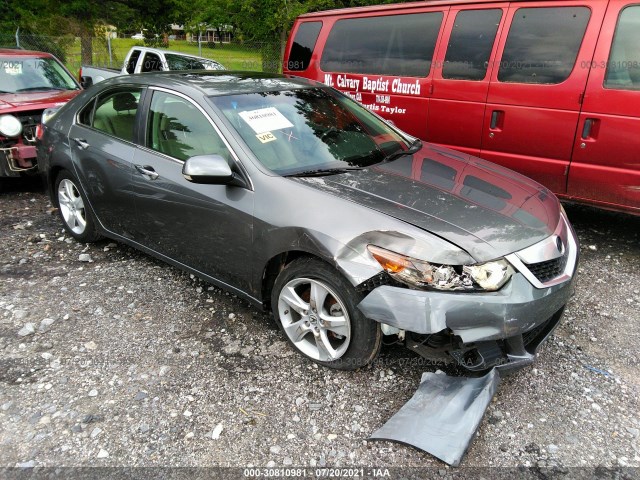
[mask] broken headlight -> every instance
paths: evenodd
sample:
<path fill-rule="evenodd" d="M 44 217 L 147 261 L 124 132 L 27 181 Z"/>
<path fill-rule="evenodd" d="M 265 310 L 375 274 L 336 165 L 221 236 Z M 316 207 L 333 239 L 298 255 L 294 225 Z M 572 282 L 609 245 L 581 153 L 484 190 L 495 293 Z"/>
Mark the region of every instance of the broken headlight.
<path fill-rule="evenodd" d="M 373 257 L 392 278 L 415 288 L 432 288 L 440 290 L 475 290 L 494 291 L 499 289 L 506 283 L 513 273 L 513 269 L 507 261 L 502 259 L 481 264 L 460 266 L 440 265 L 420 260 L 396 253 L 370 244 L 367 248 Z"/>

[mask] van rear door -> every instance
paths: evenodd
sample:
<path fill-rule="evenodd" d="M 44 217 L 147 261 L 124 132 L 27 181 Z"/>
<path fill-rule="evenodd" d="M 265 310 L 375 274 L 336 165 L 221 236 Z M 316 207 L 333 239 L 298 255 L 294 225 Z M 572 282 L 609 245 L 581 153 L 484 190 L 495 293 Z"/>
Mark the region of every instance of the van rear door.
<path fill-rule="evenodd" d="M 448 16 L 439 50 L 435 59 L 435 68 L 433 80 L 433 92 L 430 100 L 428 126 L 426 140 L 459 150 L 472 155 L 480 156 L 482 129 L 490 76 L 494 66 L 493 61 L 501 28 L 508 11 L 509 3 L 496 3 L 494 4 L 452 7 Z"/>
<path fill-rule="evenodd" d="M 586 0 L 582 2 L 566 1 L 513 3 L 509 10 L 507 20 L 508 29 L 502 36 L 498 50 L 499 63 L 492 72 L 483 124 L 481 157 L 521 172 L 560 194 L 566 193 L 566 181 L 583 96 L 589 71 L 584 65 L 592 60 L 597 38 L 607 5 L 605 1 Z"/>
<path fill-rule="evenodd" d="M 632 3 L 627 0 L 612 0 L 607 13 L 591 67 L 590 74 L 575 142 L 569 177 L 567 194 L 582 201 L 593 202 L 605 207 L 626 209 L 630 207 L 640 214 L 640 2 Z"/>

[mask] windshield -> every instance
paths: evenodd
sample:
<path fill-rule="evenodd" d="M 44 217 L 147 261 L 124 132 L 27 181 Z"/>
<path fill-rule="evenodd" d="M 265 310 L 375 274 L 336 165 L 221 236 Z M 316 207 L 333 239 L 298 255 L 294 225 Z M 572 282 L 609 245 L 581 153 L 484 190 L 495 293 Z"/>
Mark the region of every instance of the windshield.
<path fill-rule="evenodd" d="M 210 101 L 219 109 L 238 132 L 247 145 L 263 165 L 275 173 L 283 175 L 294 175 L 298 173 L 332 169 L 343 169 L 363 167 L 381 162 L 390 155 L 409 149 L 409 143 L 393 129 L 366 109 L 344 95 L 325 88 L 314 88 L 286 91 L 273 91 L 245 94 L 210 97 Z"/>
<path fill-rule="evenodd" d="M 203 58 L 199 58 L 165 53 L 165 56 L 169 70 L 223 70 L 224 68 L 222 65 L 212 60 L 208 60 Z"/>
<path fill-rule="evenodd" d="M 76 82 L 62 66 L 59 62 L 52 58 L 39 58 L 0 56 L 0 93 L 14 93 L 56 90 L 75 90 L 79 88 Z"/>

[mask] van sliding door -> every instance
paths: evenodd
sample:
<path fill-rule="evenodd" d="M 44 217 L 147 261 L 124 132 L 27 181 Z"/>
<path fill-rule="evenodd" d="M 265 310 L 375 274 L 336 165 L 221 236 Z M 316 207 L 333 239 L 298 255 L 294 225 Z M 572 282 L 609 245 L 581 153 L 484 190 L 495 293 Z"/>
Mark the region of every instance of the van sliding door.
<path fill-rule="evenodd" d="M 606 207 L 627 209 L 631 207 L 640 214 L 640 1 L 611 0 L 593 60 L 589 66 L 591 70 L 578 126 L 569 175 L 567 194 L 583 201 L 593 202 Z"/>
<path fill-rule="evenodd" d="M 582 99 L 589 72 L 584 66 L 592 61 L 597 37 L 607 5 L 605 1 L 587 0 L 583 2 L 567 1 L 512 3 L 508 11 L 506 26 L 498 47 L 497 62 L 491 76 L 483 126 L 481 157 L 518 171 L 536 180 L 557 193 L 565 193 L 567 177 Z"/>
<path fill-rule="evenodd" d="M 430 101 L 428 127 L 426 140 L 478 156 L 481 149 L 482 127 L 490 76 L 494 66 L 495 49 L 508 9 L 508 3 L 495 3 L 480 9 L 477 5 L 470 7 L 453 7 L 448 16 L 439 50 L 436 57 L 433 84 L 433 93 Z"/>

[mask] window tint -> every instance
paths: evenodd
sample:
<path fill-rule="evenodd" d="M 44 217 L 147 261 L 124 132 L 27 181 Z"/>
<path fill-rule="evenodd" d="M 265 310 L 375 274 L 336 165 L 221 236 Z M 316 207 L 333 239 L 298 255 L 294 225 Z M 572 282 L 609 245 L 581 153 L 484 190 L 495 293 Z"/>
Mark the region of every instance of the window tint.
<path fill-rule="evenodd" d="M 127 63 L 127 65 L 126 70 L 128 74 L 132 74 L 135 72 L 135 68 L 139 57 L 140 57 L 141 51 L 139 50 L 134 50 L 131 54 Z"/>
<path fill-rule="evenodd" d="M 307 69 L 320 31 L 322 26 L 322 22 L 307 22 L 301 24 L 298 29 L 293 42 L 286 68 L 292 71 L 302 71 Z"/>
<path fill-rule="evenodd" d="M 92 119 L 93 109 L 95 102 L 95 98 L 82 109 L 78 115 L 78 122 L 83 125 L 90 126 L 92 125 Z"/>
<path fill-rule="evenodd" d="M 162 71 L 162 64 L 161 60 L 159 56 L 148 51 L 145 55 L 143 64 L 141 70 L 141 72 Z"/>
<path fill-rule="evenodd" d="M 462 11 L 457 14 L 448 47 L 443 68 L 443 78 L 465 80 L 481 80 L 485 77 L 491 52 L 500 20 L 502 16 L 502 10 L 498 9 L 491 10 L 478 10 Z"/>
<path fill-rule="evenodd" d="M 130 142 L 134 141 L 134 130 L 135 120 L 141 94 L 141 90 L 121 90 L 114 92 L 109 92 L 98 98 L 94 115 L 93 116 L 93 127 L 114 136 Z"/>
<path fill-rule="evenodd" d="M 640 5 L 625 8 L 622 12 L 618 21 L 606 73 L 605 82 L 605 87 L 619 89 L 640 89 Z"/>
<path fill-rule="evenodd" d="M 573 69 L 577 56 L 590 16 L 590 10 L 585 7 L 553 7 L 549 8 L 521 8 L 516 11 L 505 46 L 498 75 L 498 81 L 537 84 L 557 84 L 567 79 Z"/>
<path fill-rule="evenodd" d="M 154 92 L 149 115 L 147 139 L 147 144 L 152 149 L 183 161 L 195 155 L 218 154 L 229 160 L 231 156 L 223 142 L 204 114 L 191 103 L 177 96 L 162 92 Z"/>
<path fill-rule="evenodd" d="M 386 75 L 424 77 L 429 74 L 434 51 L 443 16 L 442 12 L 360 18 L 339 20 L 330 32 L 321 60 L 321 70 L 329 71 Z"/>

